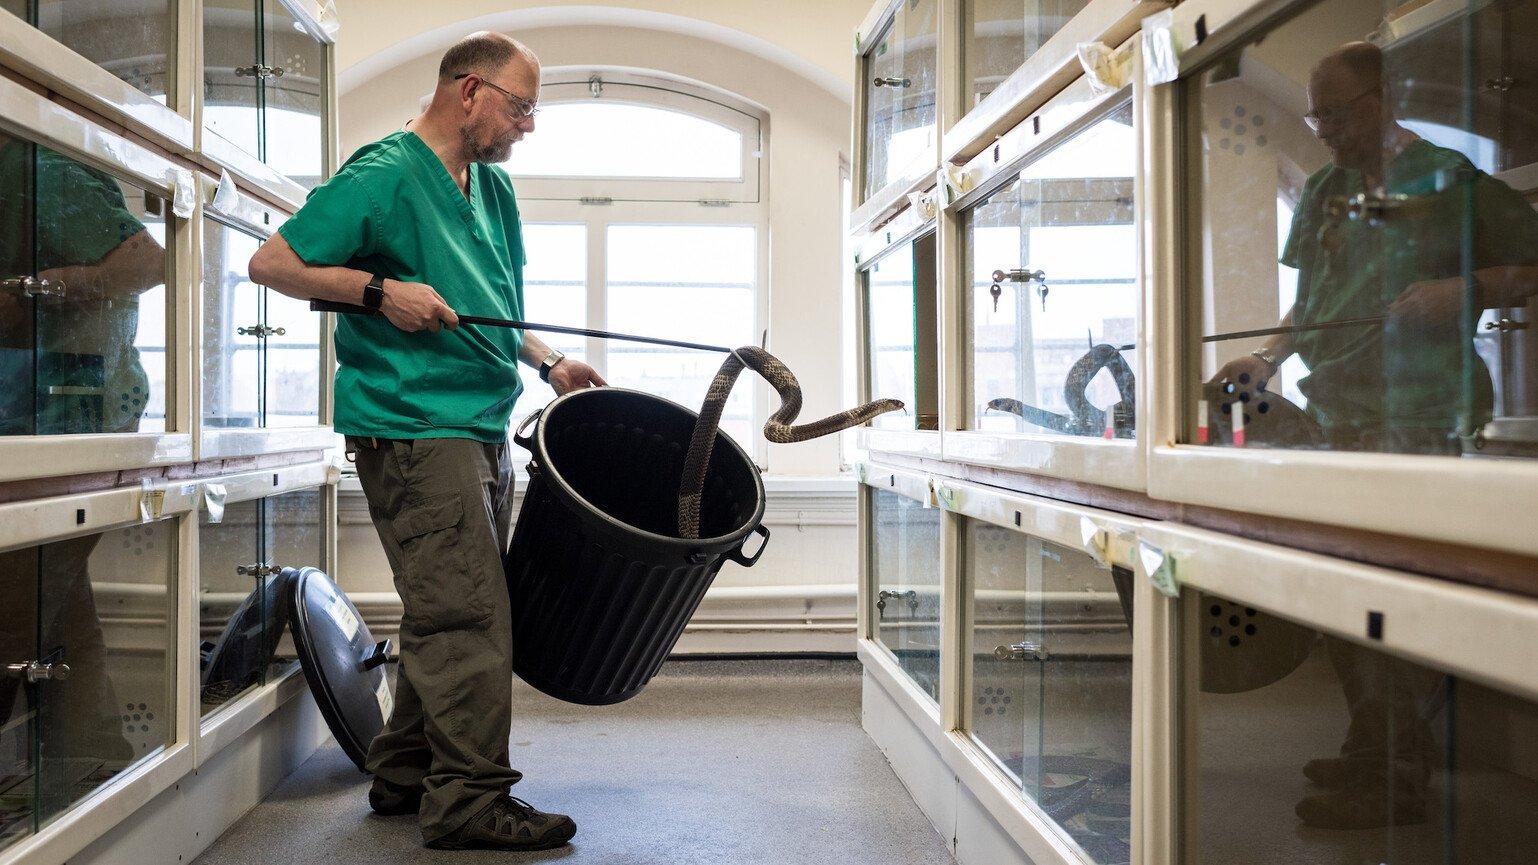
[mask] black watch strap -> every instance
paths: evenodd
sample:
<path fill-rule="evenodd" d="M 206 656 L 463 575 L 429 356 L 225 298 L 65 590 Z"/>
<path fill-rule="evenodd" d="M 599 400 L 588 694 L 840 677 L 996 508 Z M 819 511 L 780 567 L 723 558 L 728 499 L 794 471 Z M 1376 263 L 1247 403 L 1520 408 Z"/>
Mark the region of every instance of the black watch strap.
<path fill-rule="evenodd" d="M 363 306 L 372 309 L 381 309 L 384 298 L 383 282 L 385 278 L 379 275 L 374 274 L 364 289 Z"/>

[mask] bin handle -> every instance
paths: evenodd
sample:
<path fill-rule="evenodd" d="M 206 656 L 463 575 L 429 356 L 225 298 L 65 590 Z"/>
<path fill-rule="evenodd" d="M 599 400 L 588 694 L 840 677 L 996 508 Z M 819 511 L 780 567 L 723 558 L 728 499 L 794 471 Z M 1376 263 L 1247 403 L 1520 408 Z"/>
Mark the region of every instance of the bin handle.
<path fill-rule="evenodd" d="M 542 414 L 543 408 L 540 408 L 528 415 L 519 425 L 513 435 L 514 443 L 532 453 L 532 437 L 523 435 L 524 431 L 528 428 L 531 423 L 537 421 Z"/>
<path fill-rule="evenodd" d="M 752 567 L 759 559 L 767 547 L 770 533 L 766 526 L 759 524 L 749 533 L 762 535 L 763 540 L 756 552 L 750 557 L 744 557 L 742 552 L 747 542 L 746 536 L 743 541 L 737 548 L 726 553 L 726 556 L 744 567 Z"/>

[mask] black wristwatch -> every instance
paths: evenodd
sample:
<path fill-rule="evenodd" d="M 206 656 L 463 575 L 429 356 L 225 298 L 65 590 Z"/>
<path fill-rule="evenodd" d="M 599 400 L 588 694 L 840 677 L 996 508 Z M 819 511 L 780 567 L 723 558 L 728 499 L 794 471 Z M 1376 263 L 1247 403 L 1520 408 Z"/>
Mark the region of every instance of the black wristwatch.
<path fill-rule="evenodd" d="M 548 384 L 550 372 L 554 366 L 565 359 L 565 355 L 559 351 L 552 349 L 550 353 L 544 358 L 540 365 L 539 372 L 541 379 Z"/>
<path fill-rule="evenodd" d="M 381 309 L 384 298 L 384 291 L 383 284 L 385 277 L 374 274 L 364 289 L 363 302 L 364 306 L 371 309 Z"/>

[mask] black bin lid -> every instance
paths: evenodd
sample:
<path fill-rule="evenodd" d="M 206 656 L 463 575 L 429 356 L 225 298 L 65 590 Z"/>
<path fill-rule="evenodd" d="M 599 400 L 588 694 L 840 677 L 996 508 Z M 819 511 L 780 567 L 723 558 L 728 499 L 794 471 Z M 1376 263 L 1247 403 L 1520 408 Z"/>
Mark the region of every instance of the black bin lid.
<path fill-rule="evenodd" d="M 284 569 L 283 574 L 290 580 L 291 626 L 302 669 L 328 726 L 347 756 L 363 771 L 368 748 L 393 708 L 393 698 L 383 665 L 390 659 L 391 641 L 375 642 L 354 605 L 327 574 L 315 568 Z"/>
<path fill-rule="evenodd" d="M 257 682 L 262 672 L 272 661 L 287 622 L 289 603 L 285 593 L 288 583 L 288 572 L 264 575 L 256 588 L 237 606 L 217 640 L 203 645 L 200 686 L 206 696 L 211 690 L 231 696 Z"/>

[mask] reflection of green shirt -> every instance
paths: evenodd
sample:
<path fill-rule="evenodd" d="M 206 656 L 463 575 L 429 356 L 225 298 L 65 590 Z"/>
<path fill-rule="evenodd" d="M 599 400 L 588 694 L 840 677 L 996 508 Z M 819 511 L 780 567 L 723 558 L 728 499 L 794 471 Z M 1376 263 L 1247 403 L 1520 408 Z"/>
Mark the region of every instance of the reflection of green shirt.
<path fill-rule="evenodd" d="M 1348 197 L 1364 191 L 1361 173 L 1331 165 L 1314 173 L 1305 185 L 1280 262 L 1299 271 L 1293 325 L 1305 325 L 1386 314 L 1389 305 L 1415 282 L 1468 275 L 1480 268 L 1538 263 L 1538 214 L 1512 189 L 1476 168 L 1460 153 L 1417 138 L 1388 165 L 1384 184 L 1388 195 L 1408 195 L 1410 202 L 1375 227 L 1364 221 L 1331 221 L 1325 210 L 1331 199 Z M 1293 346 L 1311 373 L 1299 382 L 1312 413 L 1327 427 L 1354 425 L 1364 427 L 1456 430 L 1463 406 L 1464 337 L 1458 328 L 1399 328 L 1386 324 L 1298 332 Z M 1494 403 L 1490 375 L 1476 356 L 1471 369 L 1473 404 L 1467 407 L 1471 423 L 1488 421 Z"/>
<path fill-rule="evenodd" d="M 35 302 L 36 356 L 21 362 L 13 355 L 0 372 L 13 388 L 23 366 L 36 377 L 35 434 L 115 432 L 135 429 L 148 401 L 149 383 L 134 343 L 138 328 L 139 306 L 137 293 L 120 293 L 109 298 L 86 300 L 40 298 Z M 95 265 L 125 241 L 146 228 L 129 210 L 120 187 L 110 175 L 47 149 L 17 140 L 0 150 L 0 278 L 37 274 L 57 267 Z M 8 429 L 22 420 L 15 416 L 0 419 Z"/>
<path fill-rule="evenodd" d="M 521 319 L 523 251 L 520 220 L 511 182 L 501 168 L 471 164 L 468 200 L 434 152 L 414 133 L 402 130 L 360 149 L 335 176 L 311 193 L 305 206 L 279 230 L 301 259 L 314 265 L 344 265 L 395 279 L 429 284 L 460 314 Z M 522 387 L 516 367 L 523 337 L 515 330 L 467 325 L 452 331 L 405 333 L 381 317 L 342 316 L 336 326 L 335 428 L 342 434 L 399 438 L 462 437 L 490 443 L 504 442 L 511 412 Z"/>

